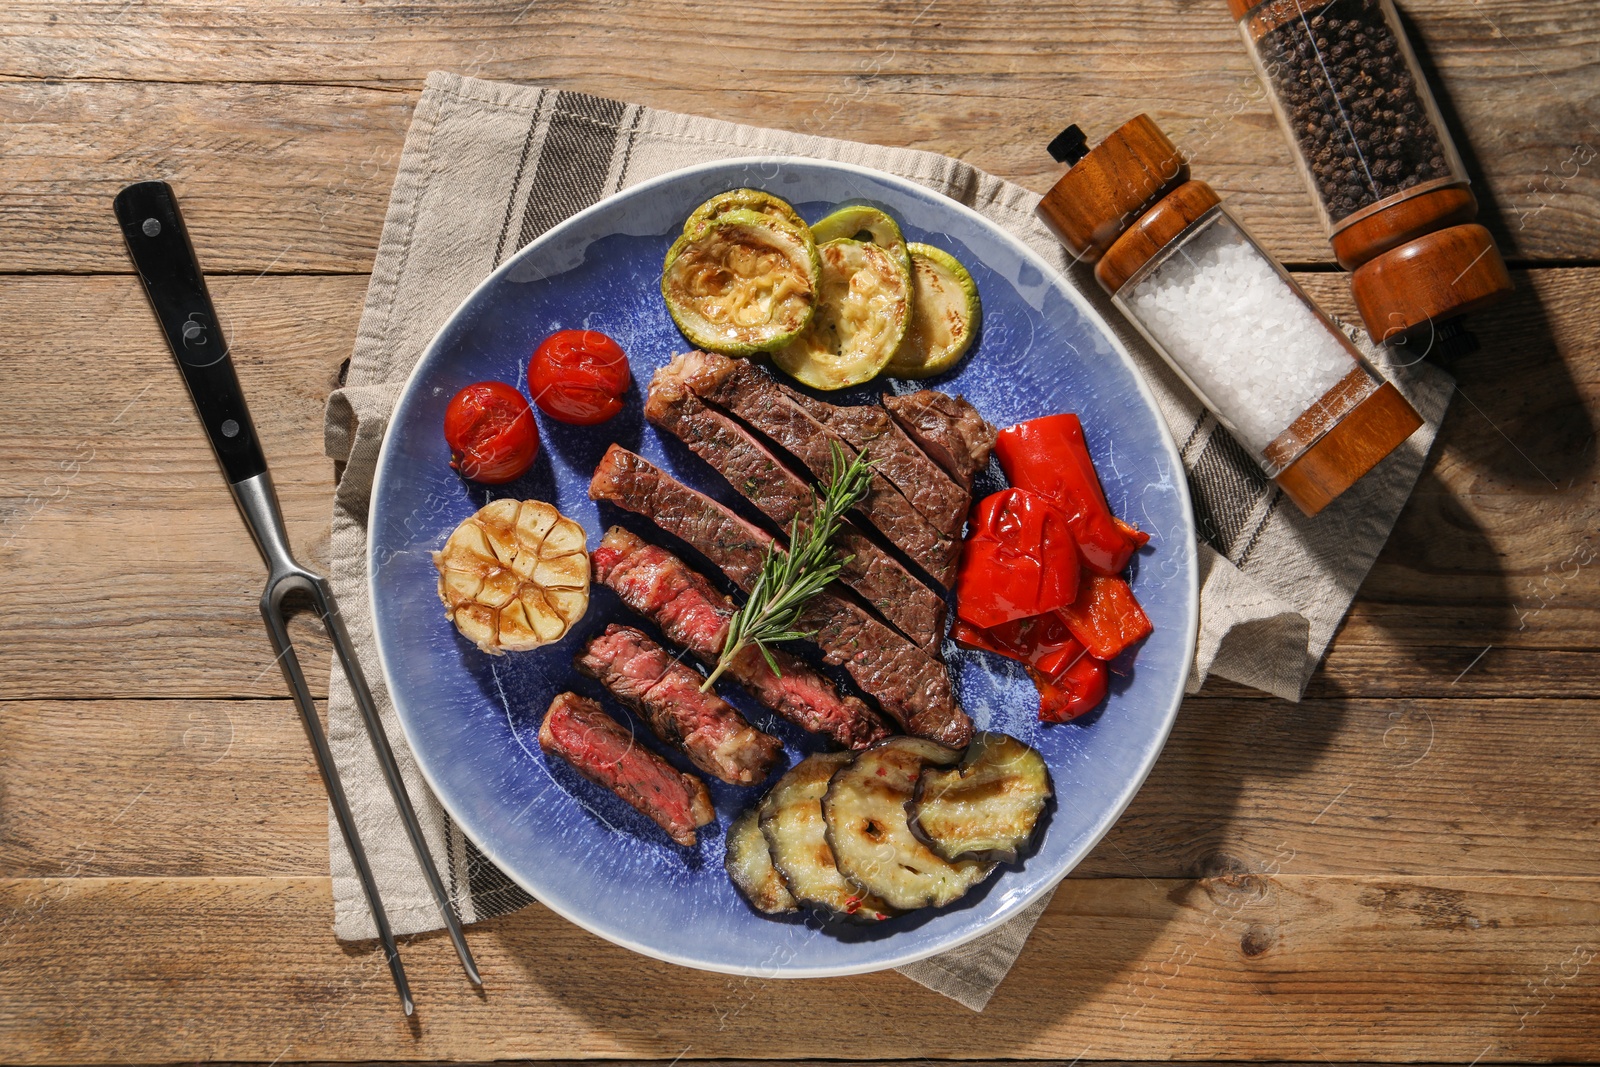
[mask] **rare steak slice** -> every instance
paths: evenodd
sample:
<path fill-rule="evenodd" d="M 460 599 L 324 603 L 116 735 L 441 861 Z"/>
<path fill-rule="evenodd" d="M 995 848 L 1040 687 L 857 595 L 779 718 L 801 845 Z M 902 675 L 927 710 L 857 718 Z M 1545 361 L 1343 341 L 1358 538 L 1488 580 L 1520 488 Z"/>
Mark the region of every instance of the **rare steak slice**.
<path fill-rule="evenodd" d="M 959 485 L 970 491 L 975 475 L 986 467 L 998 433 L 965 398 L 930 390 L 922 390 L 902 396 L 886 395 L 882 398 L 885 407 L 914 442 L 951 475 Z"/>
<path fill-rule="evenodd" d="M 844 667 L 859 686 L 908 732 L 954 745 L 965 744 L 972 734 L 972 722 L 959 707 L 944 665 L 832 587 L 816 595 L 806 606 L 799 629 L 812 632 L 828 663 Z M 591 481 L 590 498 L 604 499 L 643 516 L 689 543 L 747 592 L 751 588 L 772 538 L 713 500 L 680 483 L 647 461 L 615 444 L 604 455 Z"/>
<path fill-rule="evenodd" d="M 805 524 L 811 521 L 816 496 L 810 485 L 778 459 L 750 431 L 725 414 L 709 407 L 684 386 L 675 372 L 682 356 L 653 377 L 644 410 L 650 421 L 680 439 L 768 517 L 786 530 L 797 518 Z M 841 524 L 834 538 L 840 552 L 848 559 L 839 577 L 879 613 L 922 647 L 935 649 L 943 633 L 945 603 L 941 595 L 917 579 L 891 556 L 847 521 Z M 936 467 L 933 472 L 954 490 L 955 486 Z M 891 422 L 881 409 L 873 408 L 887 422 Z"/>
<path fill-rule="evenodd" d="M 785 392 L 772 377 L 747 361 L 698 351 L 686 354 L 675 361 L 681 381 L 700 398 L 732 414 L 797 459 L 816 480 L 827 481 L 831 466 L 831 443 L 837 443 L 849 456 L 855 453 L 849 442 L 837 431 L 821 423 Z M 952 585 L 961 545 L 959 536 L 948 535 L 931 524 L 883 474 L 876 474 L 857 512 L 909 558 L 945 587 Z"/>
<path fill-rule="evenodd" d="M 838 433 L 857 451 L 867 451 L 880 474 L 893 484 L 928 522 L 946 536 L 959 539 L 962 535 L 970 501 L 970 494 L 908 437 L 885 409 L 875 404 L 845 406 L 829 404 L 779 384 L 780 389 L 821 423 Z"/>
<path fill-rule="evenodd" d="M 717 660 L 724 643 L 734 603 L 678 557 L 619 527 L 611 528 L 591 555 L 595 579 L 615 591 L 627 607 L 654 622 L 669 640 L 709 664 Z M 861 749 L 891 733 L 880 717 L 856 697 L 841 695 L 835 684 L 802 660 L 783 650 L 771 650 L 779 673 L 775 673 L 757 648 L 745 648 L 725 673 L 764 706 L 809 731 L 824 734 L 847 748 Z"/>
<path fill-rule="evenodd" d="M 783 749 L 780 741 L 752 727 L 738 711 L 711 691 L 701 692 L 702 677 L 639 629 L 613 624 L 592 640 L 574 662 L 579 671 L 599 681 L 617 699 L 640 716 L 662 741 L 680 748 L 699 769 L 731 784 L 752 785 L 766 778 Z"/>
<path fill-rule="evenodd" d="M 662 828 L 678 844 L 693 848 L 697 842 L 696 828 L 712 823 L 715 814 L 707 788 L 697 777 L 674 769 L 667 761 L 638 742 L 632 732 L 603 711 L 596 701 L 565 691 L 552 700 L 538 734 L 541 750 L 568 762 L 581 776 L 611 791 Z"/>

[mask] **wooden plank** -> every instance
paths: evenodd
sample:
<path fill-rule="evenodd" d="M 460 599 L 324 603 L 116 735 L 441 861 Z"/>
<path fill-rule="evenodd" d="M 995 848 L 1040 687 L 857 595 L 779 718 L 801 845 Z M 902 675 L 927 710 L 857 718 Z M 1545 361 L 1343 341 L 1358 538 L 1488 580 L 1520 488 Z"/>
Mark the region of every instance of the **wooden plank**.
<path fill-rule="evenodd" d="M 121 182 L 152 174 L 171 175 L 207 230 L 215 268 L 363 270 L 370 262 L 409 110 L 427 70 L 448 69 L 490 78 L 530 80 L 718 118 L 953 154 L 1042 192 L 1060 172 L 1042 146 L 1072 120 L 1098 137 L 1138 111 L 1148 111 L 1194 158 L 1197 173 L 1223 190 L 1267 245 L 1292 262 L 1332 260 L 1305 190 L 1224 6 L 1121 0 L 1100 4 L 999 2 L 885 8 L 865 0 L 818 7 L 792 0 L 763 5 L 540 3 L 411 5 L 404 19 L 375 8 L 264 4 L 245 10 L 218 0 L 160 4 L 102 0 L 69 6 L 24 0 L 8 9 L 10 33 L 0 38 L 0 70 L 19 79 L 0 98 L 9 138 L 0 178 L 12 193 L 0 218 L 0 270 L 123 270 L 121 250 L 103 239 L 105 203 Z M 1593 85 L 1600 63 L 1589 44 L 1600 29 L 1600 12 L 1582 0 L 1505 0 L 1473 5 L 1424 0 L 1406 6 L 1420 47 L 1433 57 L 1436 85 L 1458 131 L 1491 226 L 1511 256 L 1527 258 L 1593 258 L 1600 230 Z M 728 79 L 678 75 L 662 57 L 716 56 Z M 51 242 L 28 240 L 43 227 Z"/>
<path fill-rule="evenodd" d="M 1426 672 L 1409 691 L 1456 687 L 1508 663 L 1490 657 L 1505 647 L 1581 650 L 1600 648 L 1590 629 L 1600 587 L 1600 529 L 1593 519 L 1600 507 L 1594 412 L 1600 409 L 1600 347 L 1580 324 L 1600 282 L 1597 270 L 1573 274 L 1571 287 L 1547 272 L 1518 272 L 1518 290 L 1502 305 L 1467 320 L 1481 342 L 1480 350 L 1450 366 L 1459 386 L 1427 467 L 1344 625 L 1329 666 L 1362 661 L 1387 670 L 1395 647 L 1452 645 L 1466 653 L 1410 662 L 1399 669 L 1408 678 Z M 1297 276 L 1323 307 L 1358 322 L 1344 278 L 1336 273 Z M 1485 650 L 1488 654 L 1465 678 L 1459 675 Z M 1559 658 L 1534 669 L 1539 673 L 1561 667 Z M 1356 646 L 1347 660 L 1339 652 L 1346 644 Z"/>
<path fill-rule="evenodd" d="M 411 1024 L 399 1014 L 380 953 L 340 947 L 328 934 L 329 892 L 326 879 L 15 880 L 0 887 L 13 912 L 0 948 L 0 1004 L 5 1004 L 0 1053 L 9 1062 L 375 1059 L 489 1059 L 595 1056 L 662 1059 L 735 1057 L 1219 1059 L 1441 1061 L 1590 1058 L 1599 996 L 1591 938 L 1600 910 L 1595 880 L 1559 878 L 1332 878 L 1299 876 L 1285 866 L 1270 874 L 1201 881 L 1071 880 L 1063 886 L 987 1011 L 975 1015 L 894 974 L 798 982 L 702 974 L 630 955 L 535 906 L 468 932 L 486 980 L 483 996 L 471 993 L 444 937 L 416 938 L 403 950 L 420 1008 Z"/>
<path fill-rule="evenodd" d="M 0 662 L 0 691 L 8 698 L 91 696 L 279 697 L 283 691 L 255 608 L 263 573 L 132 278 L 12 278 L 0 282 L 0 356 L 10 371 L 0 381 L 0 540 L 12 578 L 0 590 L 8 653 Z M 1600 270 L 1555 269 L 1517 273 L 1518 292 L 1503 309 L 1476 319 L 1485 347 L 1458 367 L 1465 397 L 1452 406 L 1431 463 L 1313 686 L 1319 695 L 1560 695 L 1593 673 L 1588 653 L 1600 647 L 1600 570 L 1592 516 L 1600 504 L 1591 413 L 1600 402 L 1600 314 L 1593 301 Z M 214 287 L 221 314 L 232 317 L 241 375 L 266 443 L 296 550 L 315 565 L 325 551 L 333 468 L 321 452 L 321 407 L 354 334 L 364 277 L 284 278 L 218 278 Z M 1336 309 L 1349 298 L 1338 275 L 1301 274 L 1318 298 Z M 327 661 L 314 627 L 305 630 L 310 675 L 320 694 Z M 112 636 L 118 656 L 81 656 L 78 649 L 101 647 Z M 90 348 L 94 374 L 84 375 L 85 340 L 116 338 Z M 95 613 L 63 613 L 61 603 L 92 601 Z M 1519 653 L 1529 648 L 1563 653 L 1546 659 Z"/>
<path fill-rule="evenodd" d="M 6 623 L 6 678 L 22 684 L 7 694 L 104 695 L 188 694 L 281 696 L 285 689 L 257 609 L 265 568 L 238 514 L 135 278 L 74 278 L 0 280 L 0 304 L 13 327 L 0 336 L 5 417 L 0 426 L 0 548 L 13 576 L 0 593 Z M 292 548 L 314 568 L 324 560 L 331 512 L 332 464 L 322 454 L 322 408 L 353 339 L 366 278 L 213 278 L 212 294 L 232 339 L 236 365 L 281 496 Z M 329 659 L 317 626 L 296 627 L 308 675 L 319 694 L 325 691 Z M 95 604 L 93 612 L 63 612 L 69 603 Z M 115 646 L 117 655 L 83 654 Z"/>
<path fill-rule="evenodd" d="M 370 268 L 403 139 L 418 94 L 352 88 L 267 85 L 191 86 L 140 83 L 7 83 L 0 95 L 0 181 L 8 193 L 0 203 L 0 271 L 131 271 L 110 207 L 115 194 L 128 183 L 160 177 L 175 184 L 201 262 L 210 271 L 363 271 Z"/>
<path fill-rule="evenodd" d="M 1262 869 L 1284 850 L 1294 851 L 1296 874 L 1547 874 L 1600 877 L 1593 841 L 1592 813 L 1600 806 L 1600 754 L 1571 740 L 1600 734 L 1600 700 L 1312 700 L 1296 705 L 1250 699 L 1199 698 L 1186 701 L 1156 769 L 1111 833 L 1074 873 L 1078 877 L 1186 878 Z M 329 816 L 297 715 L 289 701 L 0 701 L 0 756 L 4 759 L 6 807 L 0 830 L 0 870 L 17 877 L 325 874 Z M 1076 786 L 1069 775 L 1057 783 L 1068 804 Z"/>

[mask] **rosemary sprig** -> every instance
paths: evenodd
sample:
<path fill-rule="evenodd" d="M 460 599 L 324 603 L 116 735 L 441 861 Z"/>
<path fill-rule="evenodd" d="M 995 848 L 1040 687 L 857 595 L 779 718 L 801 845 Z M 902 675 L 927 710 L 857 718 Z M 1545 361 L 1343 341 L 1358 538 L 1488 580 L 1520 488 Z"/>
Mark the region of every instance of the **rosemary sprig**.
<path fill-rule="evenodd" d="M 769 646 L 780 642 L 808 638 L 815 632 L 798 630 L 800 616 L 807 602 L 836 578 L 853 556 L 840 557 L 831 543 L 843 515 L 867 495 L 872 476 L 872 464 L 864 450 L 849 461 L 837 441 L 830 441 L 830 478 L 820 498 L 813 489 L 812 522 L 802 529 L 798 515 L 792 520 L 787 553 L 771 541 L 747 600 L 732 616 L 723 648 L 715 667 L 700 688 L 707 691 L 745 648 L 752 644 L 759 648 L 774 673 L 781 674 Z"/>

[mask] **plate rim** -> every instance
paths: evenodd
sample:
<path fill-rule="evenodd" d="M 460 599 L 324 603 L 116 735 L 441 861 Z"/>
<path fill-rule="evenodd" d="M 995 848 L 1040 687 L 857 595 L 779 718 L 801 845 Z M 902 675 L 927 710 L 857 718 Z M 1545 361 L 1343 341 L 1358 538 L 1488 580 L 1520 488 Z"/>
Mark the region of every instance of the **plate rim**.
<path fill-rule="evenodd" d="M 711 973 L 786 979 L 840 977 L 897 969 L 955 949 L 1004 926 L 1043 895 L 1052 893 L 1106 836 L 1138 794 L 1165 748 L 1186 691 L 1181 681 L 1164 714 L 1159 736 L 1130 779 L 1133 786 L 1058 877 L 968 931 L 933 947 L 916 948 L 888 960 L 829 966 L 716 965 L 666 952 L 592 925 L 545 899 L 476 834 L 440 788 L 407 723 L 379 633 L 374 543 L 378 526 L 371 516 L 381 495 L 386 456 L 396 424 L 393 414 L 410 394 L 422 368 L 479 294 L 538 250 L 610 208 L 620 198 L 640 195 L 696 174 L 727 169 L 797 165 L 829 168 L 897 185 L 917 195 L 935 196 L 977 225 L 997 235 L 1046 278 L 1057 278 L 1080 314 L 1098 327 L 1133 379 L 1139 394 L 1153 415 L 1173 470 L 1185 528 L 1182 547 L 1188 580 L 1182 679 L 1192 672 L 1199 621 L 1199 577 L 1192 502 L 1179 452 L 1159 403 L 1120 337 L 1070 278 L 1013 233 L 971 207 L 911 178 L 852 163 L 792 155 L 757 155 L 719 159 L 671 170 L 613 193 L 555 225 L 500 264 L 467 293 L 436 330 L 399 389 L 376 456 L 368 507 L 366 540 L 368 611 L 384 685 L 418 770 L 438 803 L 489 860 L 541 905 L 576 926 L 615 945 L 656 960 Z"/>

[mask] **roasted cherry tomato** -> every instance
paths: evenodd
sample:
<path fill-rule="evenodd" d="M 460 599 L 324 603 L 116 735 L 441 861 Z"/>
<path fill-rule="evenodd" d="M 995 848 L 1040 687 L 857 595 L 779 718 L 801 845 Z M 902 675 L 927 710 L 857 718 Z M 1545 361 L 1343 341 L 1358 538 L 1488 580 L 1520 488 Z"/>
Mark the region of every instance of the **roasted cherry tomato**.
<path fill-rule="evenodd" d="M 538 452 L 537 428 L 531 408 L 521 393 L 510 385 L 496 381 L 484 381 L 467 386 L 454 396 L 447 407 L 444 422 L 444 434 L 452 453 L 451 466 L 469 479 L 488 484 L 498 484 L 514 480 L 529 468 Z"/>
<path fill-rule="evenodd" d="M 553 418 L 570 424 L 593 425 L 610 419 L 622 410 L 623 398 L 631 381 L 629 366 L 622 348 L 607 335 L 594 330 L 564 330 L 551 335 L 538 346 L 530 361 L 528 371 L 529 393 L 542 412 Z"/>

